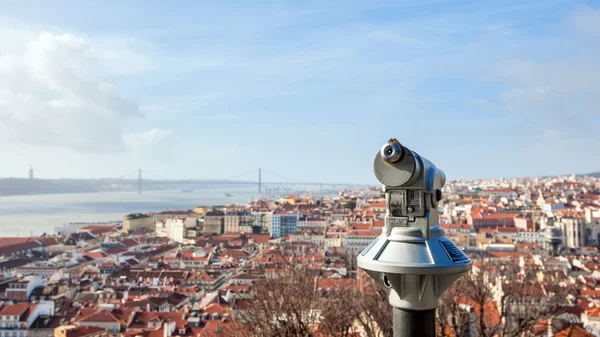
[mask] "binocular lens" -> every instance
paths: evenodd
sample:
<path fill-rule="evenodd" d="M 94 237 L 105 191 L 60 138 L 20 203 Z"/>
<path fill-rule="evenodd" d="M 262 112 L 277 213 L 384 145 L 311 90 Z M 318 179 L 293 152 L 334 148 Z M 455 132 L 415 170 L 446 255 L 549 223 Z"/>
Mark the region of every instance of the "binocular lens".
<path fill-rule="evenodd" d="M 381 150 L 381 155 L 384 160 L 388 163 L 397 163 L 402 157 L 402 148 L 399 144 L 391 142 L 389 143 L 384 144 Z"/>

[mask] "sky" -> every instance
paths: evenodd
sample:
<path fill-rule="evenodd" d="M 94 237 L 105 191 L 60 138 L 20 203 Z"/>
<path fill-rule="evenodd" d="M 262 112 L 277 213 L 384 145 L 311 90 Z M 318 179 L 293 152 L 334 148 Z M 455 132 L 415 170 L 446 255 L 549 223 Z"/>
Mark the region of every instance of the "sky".
<path fill-rule="evenodd" d="M 26 177 L 31 164 L 38 178 L 134 177 L 133 171 L 142 168 L 149 178 L 227 179 L 260 168 L 300 181 L 343 183 L 377 183 L 372 171 L 373 156 L 391 136 L 443 169 L 449 180 L 586 173 L 600 170 L 600 3 L 593 1 L 347 1 L 51 1 L 22 1 L 0 1 L 0 177 Z M 282 180 L 265 175 L 265 180 Z"/>

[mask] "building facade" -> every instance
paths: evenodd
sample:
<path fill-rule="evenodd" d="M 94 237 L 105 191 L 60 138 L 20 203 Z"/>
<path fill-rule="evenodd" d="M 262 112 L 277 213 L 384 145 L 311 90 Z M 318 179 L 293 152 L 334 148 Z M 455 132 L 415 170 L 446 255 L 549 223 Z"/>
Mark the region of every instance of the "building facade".
<path fill-rule="evenodd" d="M 41 287 L 45 285 L 42 277 L 38 276 L 29 276 L 27 280 L 22 281 L 10 282 L 8 287 L 6 288 L 5 293 L 6 298 L 15 301 L 25 301 L 29 299 L 34 289 Z"/>
<path fill-rule="evenodd" d="M 35 331 L 30 330 L 33 324 L 40 315 L 54 315 L 54 302 L 46 301 L 42 301 L 37 304 L 4 304 L 0 309 L 0 337 L 28 337 L 36 335 Z"/>
<path fill-rule="evenodd" d="M 61 326 L 57 327 L 54 331 L 54 336 L 57 337 L 107 337 L 108 335 L 105 329 L 97 327 L 81 327 L 73 325 L 69 325 L 65 326 Z"/>
<path fill-rule="evenodd" d="M 218 235 L 224 233 L 224 213 L 220 211 L 210 211 L 205 214 L 204 221 L 204 234 L 216 234 Z"/>
<path fill-rule="evenodd" d="M 585 237 L 586 239 L 584 222 L 578 218 L 561 218 L 556 224 L 562 230 L 563 242 L 563 246 L 568 249 L 575 249 L 580 248 L 585 245 Z"/>
<path fill-rule="evenodd" d="M 257 211 L 251 213 L 253 216 L 254 222 L 253 226 L 260 228 L 261 233 L 262 232 L 269 232 L 269 230 L 271 223 L 272 212 L 262 211 Z"/>
<path fill-rule="evenodd" d="M 295 233 L 297 229 L 299 217 L 299 212 L 287 211 L 280 210 L 273 213 L 271 219 L 271 224 L 270 229 L 271 237 L 275 238 L 284 237 L 291 234 Z"/>
<path fill-rule="evenodd" d="M 346 248 L 346 252 L 350 255 L 356 255 L 363 251 L 371 242 L 381 234 L 381 232 L 375 231 L 357 231 L 348 233 L 343 237 L 342 242 L 343 246 Z"/>
<path fill-rule="evenodd" d="M 327 220 L 323 218 L 305 217 L 301 219 L 300 219 L 298 223 L 298 228 L 301 229 L 310 229 L 323 230 L 327 228 L 328 224 Z"/>
<path fill-rule="evenodd" d="M 325 247 L 326 238 L 324 234 L 314 234 L 301 233 L 297 234 L 291 234 L 290 237 L 290 242 L 293 243 L 311 243 L 318 246 L 323 247 Z"/>
<path fill-rule="evenodd" d="M 185 225 L 183 219 L 167 219 L 165 223 L 167 237 L 172 240 L 179 243 L 183 243 L 184 239 L 186 236 L 186 230 Z"/>
<path fill-rule="evenodd" d="M 153 219 L 147 215 L 138 213 L 134 214 L 130 214 L 123 217 L 123 230 L 129 232 L 149 232 L 153 231 Z"/>
<path fill-rule="evenodd" d="M 254 223 L 254 219 L 251 213 L 247 212 L 236 212 L 232 213 L 229 213 L 224 216 L 224 232 L 235 232 L 252 233 L 252 227 Z"/>

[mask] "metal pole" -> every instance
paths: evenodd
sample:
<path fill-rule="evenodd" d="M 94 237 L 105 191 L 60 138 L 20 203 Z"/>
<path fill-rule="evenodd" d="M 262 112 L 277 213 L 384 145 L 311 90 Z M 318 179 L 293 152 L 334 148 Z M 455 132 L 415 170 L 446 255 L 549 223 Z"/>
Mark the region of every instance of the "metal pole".
<path fill-rule="evenodd" d="M 397 308 L 393 308 L 393 337 L 435 337 L 435 309 L 425 310 L 406 310 Z"/>
<path fill-rule="evenodd" d="M 262 180 L 261 173 L 261 168 L 259 168 L 258 171 L 258 192 L 260 196 L 261 193 Z"/>

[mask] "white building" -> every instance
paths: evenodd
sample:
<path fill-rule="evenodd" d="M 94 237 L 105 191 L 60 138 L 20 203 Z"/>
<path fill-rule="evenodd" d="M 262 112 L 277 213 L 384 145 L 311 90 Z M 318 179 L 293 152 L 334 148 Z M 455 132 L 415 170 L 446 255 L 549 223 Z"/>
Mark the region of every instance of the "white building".
<path fill-rule="evenodd" d="M 591 224 L 600 225 L 600 210 L 596 210 L 589 207 L 588 206 L 585 210 L 585 217 L 586 223 Z"/>
<path fill-rule="evenodd" d="M 594 308 L 583 312 L 581 316 L 581 320 L 585 327 L 591 327 L 596 330 L 600 331 L 600 308 Z"/>
<path fill-rule="evenodd" d="M 542 245 L 544 238 L 543 232 L 521 231 L 516 234 L 514 241 L 517 243 L 529 243 L 538 244 Z"/>
<path fill-rule="evenodd" d="M 320 218 L 302 218 L 302 219 L 298 221 L 298 229 L 326 229 L 328 225 L 328 223 L 326 219 Z"/>
<path fill-rule="evenodd" d="M 587 233 L 587 245 L 598 245 L 600 242 L 600 210 L 595 210 L 591 208 L 587 207 L 585 210 L 585 218 Z"/>
<path fill-rule="evenodd" d="M 359 254 L 376 238 L 382 233 L 378 231 L 353 231 L 346 234 L 342 239 L 342 246 L 346 248 L 346 252 L 351 255 L 355 255 Z"/>
<path fill-rule="evenodd" d="M 334 233 L 327 233 L 325 236 L 325 247 L 328 248 L 338 248 L 342 247 L 342 234 L 333 232 Z"/>
<path fill-rule="evenodd" d="M 30 331 L 28 330 L 40 315 L 54 315 L 54 303 L 49 301 L 43 301 L 38 304 L 30 304 L 26 303 L 14 304 L 5 304 L 0 309 L 0 337 L 26 337 L 30 335 Z"/>
<path fill-rule="evenodd" d="M 562 218 L 554 225 L 559 227 L 562 231 L 563 239 L 563 246 L 568 249 L 576 249 L 581 247 L 585 245 L 585 227 L 583 221 L 577 218 Z"/>
<path fill-rule="evenodd" d="M 176 242 L 183 243 L 184 239 L 186 236 L 186 230 L 185 221 L 182 219 L 167 219 L 165 222 L 165 228 L 166 236 L 170 239 Z"/>
<path fill-rule="evenodd" d="M 290 237 L 290 242 L 293 243 L 300 243 L 298 242 L 311 243 L 321 247 L 325 247 L 325 243 L 326 239 L 324 234 L 311 234 L 306 233 L 302 234 L 292 234 Z"/>

